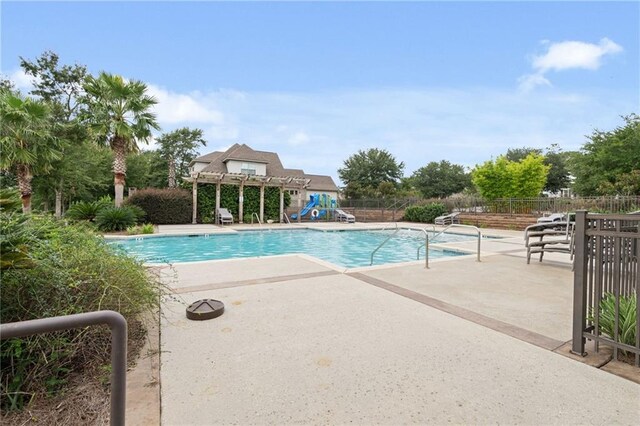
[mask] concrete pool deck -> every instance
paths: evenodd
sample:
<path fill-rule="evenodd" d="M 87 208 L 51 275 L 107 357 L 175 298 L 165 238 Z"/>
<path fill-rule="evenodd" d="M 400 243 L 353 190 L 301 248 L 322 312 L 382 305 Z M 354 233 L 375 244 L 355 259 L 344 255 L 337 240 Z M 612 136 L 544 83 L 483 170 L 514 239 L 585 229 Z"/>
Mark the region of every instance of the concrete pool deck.
<path fill-rule="evenodd" d="M 160 328 L 162 425 L 209 424 L 398 424 L 409 423 L 428 424 L 459 423 L 558 424 L 635 423 L 640 415 L 640 385 L 555 353 L 571 336 L 572 271 L 568 257 L 558 253 L 527 265 L 522 232 L 488 231 L 508 238 L 482 241 L 482 262 L 476 262 L 474 256 L 433 261 L 429 270 L 417 263 L 345 270 L 307 256 L 295 255 L 176 264 L 162 270 L 163 280 L 175 293 L 164 301 Z M 185 319 L 185 306 L 202 298 L 216 298 L 225 302 L 225 314 L 215 320 L 196 322 Z M 211 226 L 159 227 L 165 234 L 222 232 Z M 319 229 L 368 229 L 390 224 L 320 224 L 312 224 Z M 446 245 L 475 251 L 475 241 Z"/>

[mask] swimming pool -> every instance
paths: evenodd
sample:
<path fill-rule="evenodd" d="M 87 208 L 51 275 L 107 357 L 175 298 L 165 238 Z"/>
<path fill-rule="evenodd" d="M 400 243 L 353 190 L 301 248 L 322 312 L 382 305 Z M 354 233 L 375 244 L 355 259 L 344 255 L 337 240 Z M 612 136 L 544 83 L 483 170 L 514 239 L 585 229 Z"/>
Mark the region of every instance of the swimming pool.
<path fill-rule="evenodd" d="M 355 231 L 321 231 L 306 229 L 302 230 L 280 230 L 242 231 L 230 234 L 179 236 L 167 236 L 117 240 L 110 242 L 120 246 L 127 252 L 148 263 L 174 263 L 220 259 L 229 259 L 299 253 L 304 253 L 347 268 L 370 266 L 371 252 L 383 241 L 392 234 L 393 230 Z M 412 261 L 415 261 L 418 247 L 424 244 L 424 233 L 420 231 L 402 229 L 374 255 L 374 265 Z M 475 236 L 447 233 L 438 237 L 438 243 L 474 240 Z M 430 248 L 430 259 L 464 255 L 464 253 L 452 250 Z M 421 259 L 424 259 L 424 249 L 421 249 Z"/>

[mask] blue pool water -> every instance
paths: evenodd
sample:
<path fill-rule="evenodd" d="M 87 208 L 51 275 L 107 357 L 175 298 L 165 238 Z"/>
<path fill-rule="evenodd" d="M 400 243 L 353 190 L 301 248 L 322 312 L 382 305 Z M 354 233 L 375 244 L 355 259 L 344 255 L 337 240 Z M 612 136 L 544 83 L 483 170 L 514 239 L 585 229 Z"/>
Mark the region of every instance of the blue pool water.
<path fill-rule="evenodd" d="M 305 230 L 265 230 L 263 231 L 243 231 L 232 234 L 201 236 L 173 236 L 118 240 L 112 242 L 121 246 L 129 253 L 149 263 L 173 263 L 221 259 L 241 258 L 298 253 L 304 253 L 347 268 L 370 266 L 371 252 L 394 231 L 327 231 Z M 375 254 L 374 265 L 412 261 L 415 261 L 418 247 L 424 244 L 424 233 L 410 230 L 401 230 Z M 458 234 L 444 234 L 437 238 L 437 243 L 473 240 L 477 237 Z M 463 255 L 456 251 L 431 248 L 430 259 Z M 421 249 L 421 259 L 424 259 L 424 248 Z"/>

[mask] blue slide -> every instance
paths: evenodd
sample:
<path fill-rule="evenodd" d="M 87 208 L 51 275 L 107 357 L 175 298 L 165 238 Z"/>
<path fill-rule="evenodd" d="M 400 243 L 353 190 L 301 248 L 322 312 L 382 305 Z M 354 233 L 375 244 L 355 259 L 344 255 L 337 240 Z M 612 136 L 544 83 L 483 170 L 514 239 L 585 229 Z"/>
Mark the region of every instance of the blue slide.
<path fill-rule="evenodd" d="M 302 218 L 302 216 L 304 216 L 312 209 L 317 205 L 317 202 L 316 197 L 312 196 L 310 200 L 300 213 Z M 291 219 L 297 219 L 297 214 L 295 213 L 291 215 Z"/>

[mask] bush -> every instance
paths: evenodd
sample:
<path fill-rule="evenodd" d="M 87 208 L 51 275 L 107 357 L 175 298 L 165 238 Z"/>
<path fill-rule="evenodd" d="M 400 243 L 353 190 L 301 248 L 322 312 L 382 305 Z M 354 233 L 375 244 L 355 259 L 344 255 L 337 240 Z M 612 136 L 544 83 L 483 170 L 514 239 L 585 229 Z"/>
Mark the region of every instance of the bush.
<path fill-rule="evenodd" d="M 72 204 L 67 210 L 64 217 L 74 220 L 94 221 L 98 213 L 103 210 L 112 206 L 113 202 L 107 197 L 103 197 L 97 201 L 91 202 L 80 201 Z"/>
<path fill-rule="evenodd" d="M 98 229 L 105 232 L 122 231 L 136 224 L 136 216 L 133 210 L 127 206 L 122 207 L 110 207 L 99 211 L 95 219 Z"/>
<path fill-rule="evenodd" d="M 152 224 L 142 224 L 144 225 L 140 225 L 132 226 L 127 228 L 127 233 L 130 235 L 149 234 L 153 234 L 154 232 L 154 225 Z"/>
<path fill-rule="evenodd" d="M 411 206 L 406 209 L 404 215 L 404 219 L 412 222 L 433 223 L 435 218 L 439 216 L 447 214 L 448 212 L 447 208 L 443 204 L 439 203 L 431 203 L 431 204 L 415 206 Z"/>
<path fill-rule="evenodd" d="M 125 205 L 130 206 L 134 205 L 140 208 L 146 213 L 145 220 L 154 224 L 180 224 L 191 223 L 192 217 L 192 208 L 193 202 L 191 193 L 186 190 L 177 188 L 157 189 L 150 188 L 137 191 L 126 200 Z"/>
<path fill-rule="evenodd" d="M 17 238 L 31 262 L 26 265 L 2 264 L 0 322 L 5 323 L 108 309 L 120 312 L 131 326 L 142 311 L 157 308 L 159 288 L 148 274 L 142 264 L 106 242 L 84 224 L 66 225 L 49 217 L 33 216 L 25 222 L 19 215 L 0 212 L 2 242 L 16 240 L 15 231 L 21 230 Z M 61 392 L 70 373 L 88 369 L 92 375 L 109 363 L 110 333 L 108 327 L 92 327 L 17 339 L 8 339 L 0 342 L 0 403 L 3 409 L 19 409 L 37 395 L 51 395 Z"/>
<path fill-rule="evenodd" d="M 636 345 L 636 329 L 637 307 L 637 300 L 635 296 L 621 296 L 619 303 L 618 328 L 618 334 L 619 342 L 632 346 Z M 610 293 L 605 293 L 599 307 L 600 311 L 599 324 L 601 332 L 607 335 L 614 340 L 615 332 L 615 296 Z M 596 320 L 592 315 L 590 321 Z"/>

